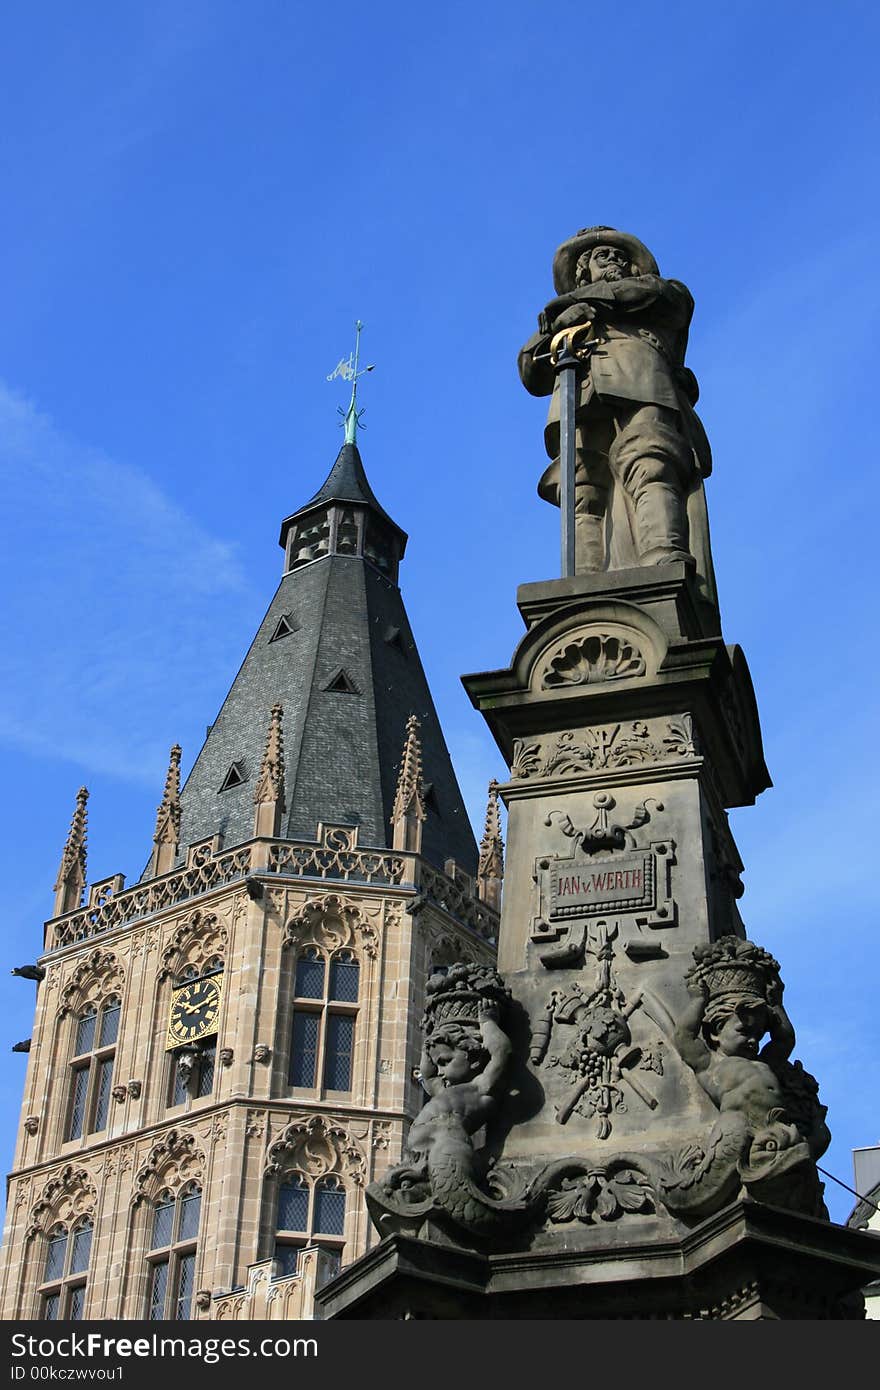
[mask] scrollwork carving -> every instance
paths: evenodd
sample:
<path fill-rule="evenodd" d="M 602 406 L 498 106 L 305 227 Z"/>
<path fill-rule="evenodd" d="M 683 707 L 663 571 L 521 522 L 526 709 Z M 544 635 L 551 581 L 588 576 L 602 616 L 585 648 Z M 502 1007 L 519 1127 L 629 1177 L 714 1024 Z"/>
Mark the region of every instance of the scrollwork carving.
<path fill-rule="evenodd" d="M 671 720 L 632 721 L 628 723 L 587 727 L 577 733 L 567 730 L 551 738 L 529 742 L 516 739 L 511 767 L 511 779 L 522 780 L 530 777 L 563 778 L 609 769 L 620 769 L 658 763 L 668 763 L 697 755 L 691 716 L 683 715 Z"/>
<path fill-rule="evenodd" d="M 313 945 L 330 952 L 353 946 L 361 947 L 369 957 L 374 957 L 378 954 L 379 935 L 375 927 L 365 920 L 365 910 L 353 901 L 334 893 L 307 902 L 286 925 L 282 939 L 282 947 Z"/>
<path fill-rule="evenodd" d="M 364 1184 L 367 1167 L 365 1155 L 344 1124 L 322 1115 L 303 1116 L 287 1125 L 277 1140 L 269 1146 L 265 1170 L 266 1176 L 279 1176 L 287 1171 L 295 1169 L 305 1172 L 313 1177 L 322 1177 L 332 1173 L 343 1174 L 359 1186 Z"/>

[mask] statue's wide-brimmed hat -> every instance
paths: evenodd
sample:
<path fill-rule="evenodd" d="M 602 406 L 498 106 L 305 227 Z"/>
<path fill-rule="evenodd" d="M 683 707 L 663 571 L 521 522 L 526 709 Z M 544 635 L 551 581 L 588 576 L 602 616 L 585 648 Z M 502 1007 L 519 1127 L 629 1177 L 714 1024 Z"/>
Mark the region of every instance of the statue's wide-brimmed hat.
<path fill-rule="evenodd" d="M 575 272 L 578 259 L 584 252 L 598 245 L 610 245 L 618 247 L 626 252 L 637 273 L 659 275 L 657 263 L 645 245 L 632 235 L 610 227 L 596 226 L 582 229 L 558 248 L 554 256 L 553 269 L 554 284 L 557 294 L 563 294 L 575 289 Z"/>

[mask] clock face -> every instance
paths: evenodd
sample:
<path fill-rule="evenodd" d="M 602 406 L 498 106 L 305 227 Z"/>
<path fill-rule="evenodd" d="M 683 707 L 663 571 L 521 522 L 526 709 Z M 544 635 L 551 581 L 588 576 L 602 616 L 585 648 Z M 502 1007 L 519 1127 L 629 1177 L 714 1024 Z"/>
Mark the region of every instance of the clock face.
<path fill-rule="evenodd" d="M 174 1046 L 200 1039 L 217 1032 L 221 993 L 220 983 L 214 977 L 188 983 L 174 991 L 171 1004 L 168 1031 L 168 1046 Z"/>

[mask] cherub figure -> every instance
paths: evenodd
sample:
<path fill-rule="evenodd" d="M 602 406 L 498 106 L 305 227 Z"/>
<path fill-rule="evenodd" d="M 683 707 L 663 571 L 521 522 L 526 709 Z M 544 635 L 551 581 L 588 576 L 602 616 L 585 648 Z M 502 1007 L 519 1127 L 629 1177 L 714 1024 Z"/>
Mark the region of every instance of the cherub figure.
<path fill-rule="evenodd" d="M 430 1098 L 414 1121 L 409 1134 L 407 1150 L 414 1158 L 425 1159 L 429 1153 L 465 1146 L 471 1150 L 471 1136 L 484 1126 L 496 1108 L 494 1092 L 505 1070 L 511 1051 L 510 1040 L 498 1024 L 498 1006 L 490 1000 L 481 999 L 478 1006 L 479 1034 L 471 1027 L 455 1022 L 441 1024 L 425 1036 L 420 1064 L 420 1082 Z"/>
<path fill-rule="evenodd" d="M 789 1060 L 796 1036 L 782 1002 L 783 987 L 776 960 L 760 947 L 732 936 L 695 950 L 696 964 L 684 978 L 692 999 L 675 1026 L 674 1042 L 719 1113 L 696 1173 L 708 1191 L 710 1171 L 727 1167 L 758 1195 L 779 1204 L 824 1211 L 814 1164 L 830 1140 L 812 1078 Z"/>
<path fill-rule="evenodd" d="M 473 1137 L 495 1113 L 502 1081 L 513 1047 L 498 1018 L 510 997 L 499 975 L 488 967 L 455 964 L 445 976 L 435 976 L 429 982 L 420 1070 L 421 1082 L 429 1098 L 413 1122 L 402 1161 L 367 1189 L 367 1204 L 379 1229 L 396 1229 L 402 1217 L 409 1223 L 426 1217 L 443 1215 L 472 1231 L 483 1231 L 520 1211 L 518 1203 L 492 1198 L 479 1187 Z"/>
<path fill-rule="evenodd" d="M 756 1129 L 784 1115 L 785 1098 L 778 1070 L 789 1057 L 796 1041 L 794 1030 L 782 1004 L 782 981 L 771 981 L 767 998 L 747 991 L 712 995 L 706 975 L 698 966 L 685 978 L 692 1001 L 679 1020 L 674 1037 L 678 1050 L 694 1071 L 699 1082 L 721 1112 L 735 1111 L 745 1116 Z M 769 1032 L 769 1039 L 759 1051 L 760 1040 Z"/>

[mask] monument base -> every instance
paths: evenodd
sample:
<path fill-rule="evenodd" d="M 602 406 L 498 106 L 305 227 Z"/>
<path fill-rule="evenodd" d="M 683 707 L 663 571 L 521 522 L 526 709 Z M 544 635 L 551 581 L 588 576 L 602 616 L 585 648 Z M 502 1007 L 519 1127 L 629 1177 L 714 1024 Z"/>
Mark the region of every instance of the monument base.
<path fill-rule="evenodd" d="M 880 1237 L 745 1200 L 730 1205 L 679 1239 L 616 1240 L 614 1232 L 601 1232 L 601 1242 L 589 1249 L 523 1250 L 485 1254 L 400 1234 L 389 1236 L 316 1294 L 316 1312 L 325 1319 L 612 1319 L 729 1320 L 862 1319 L 865 1313 L 861 1289 L 880 1274 Z"/>

